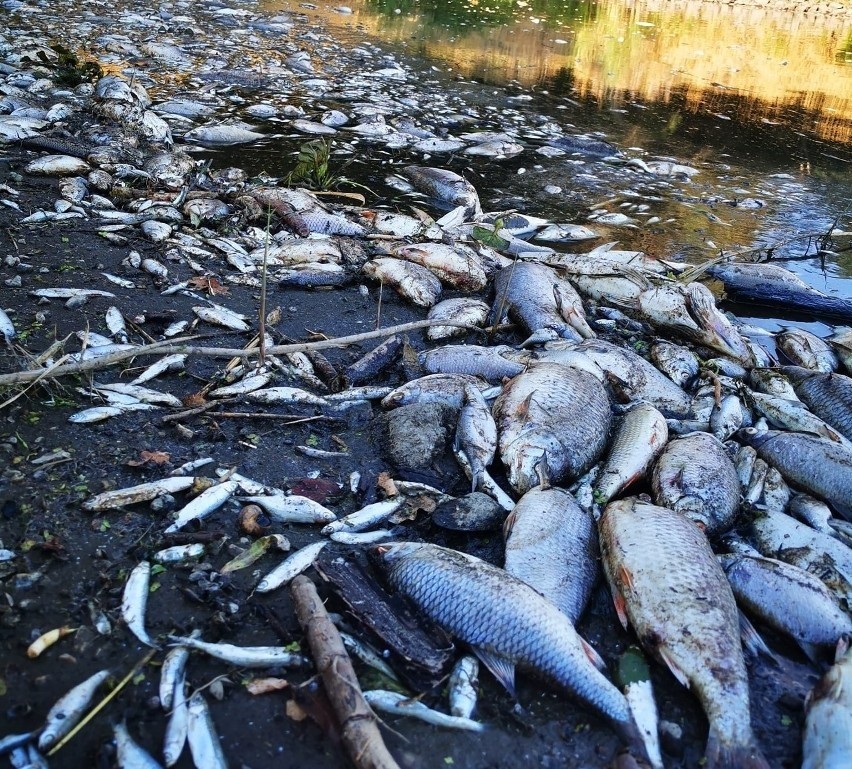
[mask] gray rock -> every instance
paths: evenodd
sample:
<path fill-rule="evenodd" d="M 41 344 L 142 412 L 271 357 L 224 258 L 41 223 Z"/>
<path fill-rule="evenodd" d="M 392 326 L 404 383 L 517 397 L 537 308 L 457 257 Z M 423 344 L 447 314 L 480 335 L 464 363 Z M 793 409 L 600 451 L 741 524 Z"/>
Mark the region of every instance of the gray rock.
<path fill-rule="evenodd" d="M 475 492 L 442 504 L 432 513 L 432 519 L 435 524 L 446 529 L 458 531 L 491 531 L 499 529 L 502 525 L 506 517 L 506 512 L 489 496 L 480 492 Z"/>
<path fill-rule="evenodd" d="M 429 469 L 445 451 L 451 438 L 458 412 L 454 409 L 442 404 L 416 403 L 400 407 L 380 416 L 374 424 L 374 441 L 385 459 L 398 468 L 417 469 Z"/>

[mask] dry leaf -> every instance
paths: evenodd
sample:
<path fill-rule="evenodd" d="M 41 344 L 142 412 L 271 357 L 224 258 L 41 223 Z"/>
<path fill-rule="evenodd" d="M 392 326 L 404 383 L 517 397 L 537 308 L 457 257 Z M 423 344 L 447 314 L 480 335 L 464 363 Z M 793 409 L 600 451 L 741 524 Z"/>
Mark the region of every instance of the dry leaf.
<path fill-rule="evenodd" d="M 392 497 L 397 496 L 399 492 L 394 481 L 387 471 L 379 473 L 376 484 L 378 488 L 384 492 L 387 497 Z"/>
<path fill-rule="evenodd" d="M 259 695 L 282 690 L 289 687 L 289 682 L 285 679 L 272 677 L 255 679 L 249 682 L 246 687 L 247 691 L 253 695 Z M 291 700 L 288 704 L 288 710 L 290 704 Z M 304 712 L 302 718 L 304 718 Z"/>
<path fill-rule="evenodd" d="M 302 478 L 295 482 L 290 488 L 293 494 L 306 497 L 323 505 L 327 498 L 340 495 L 341 491 L 341 486 L 336 482 L 320 478 Z"/>
<path fill-rule="evenodd" d="M 203 393 L 199 392 L 185 396 L 181 400 L 183 405 L 188 408 L 194 408 L 206 404 L 206 399 Z"/>
<path fill-rule="evenodd" d="M 225 295 L 229 293 L 229 289 L 222 284 L 214 276 L 196 276 L 188 280 L 188 286 L 198 289 L 207 291 L 210 295 Z"/>
<path fill-rule="evenodd" d="M 149 462 L 159 466 L 168 463 L 170 459 L 170 453 L 159 451 L 153 451 L 142 450 L 140 453 L 140 460 L 128 460 L 126 465 L 136 467 L 144 465 Z"/>
<path fill-rule="evenodd" d="M 271 326 L 275 326 L 280 322 L 282 315 L 282 311 L 280 305 L 268 313 L 266 319 L 266 324 Z"/>
<path fill-rule="evenodd" d="M 285 706 L 285 714 L 296 722 L 304 720 L 308 717 L 308 713 L 294 700 L 290 699 Z"/>
<path fill-rule="evenodd" d="M 239 514 L 238 519 L 240 530 L 244 533 L 251 536 L 261 535 L 269 527 L 258 524 L 258 518 L 264 515 L 264 511 L 258 505 L 250 504 L 242 508 Z"/>

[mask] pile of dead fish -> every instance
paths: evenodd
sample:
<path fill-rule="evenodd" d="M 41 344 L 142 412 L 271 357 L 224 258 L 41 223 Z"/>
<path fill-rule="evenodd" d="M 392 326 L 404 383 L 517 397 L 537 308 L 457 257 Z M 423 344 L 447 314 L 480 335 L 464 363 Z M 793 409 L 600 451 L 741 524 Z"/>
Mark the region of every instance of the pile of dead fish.
<path fill-rule="evenodd" d="M 607 579 L 620 620 L 634 629 L 642 646 L 698 697 L 709 721 L 707 767 L 767 767 L 751 730 L 749 690 L 741 641 L 741 624 L 751 648 L 767 649 L 748 618 L 795 641 L 811 659 L 825 661 L 852 628 L 852 378 L 852 329 L 839 327 L 828 342 L 795 327 L 771 336 L 724 313 L 692 267 L 604 244 L 584 253 L 564 253 L 534 242 L 588 239 L 595 232 L 509 213 L 484 213 L 474 185 L 451 170 L 407 165 L 395 183 L 441 202 L 450 212 L 441 218 L 354 206 L 329 206 L 307 190 L 249 183 L 240 169 L 210 170 L 187 155 L 141 85 L 110 75 L 68 97 L 80 109 L 91 109 L 115 132 L 129 132 L 155 149 L 142 157 L 109 143 L 93 149 L 42 132 L 57 115 L 3 117 L 1 131 L 31 148 L 63 152 L 34 158 L 25 173 L 62 176 L 56 210 L 29 214 L 22 224 L 86 219 L 119 246 L 137 229 L 164 248 L 162 260 L 129 251 L 122 276 L 103 274 L 105 290 L 43 287 L 30 292 L 43 301 L 108 299 L 103 334 L 85 330 L 78 361 L 134 349 L 116 291 L 151 285 L 187 301 L 187 316 L 165 330 L 166 339 L 206 322 L 249 335 L 249 317 L 197 291 L 218 275 L 225 283 L 260 286 L 262 269 L 280 287 L 389 286 L 436 321 L 414 366 L 422 373 L 397 386 L 373 384 L 406 347 L 398 338 L 383 344 L 345 372 L 329 377 L 307 355 L 270 356 L 263 370 L 247 364 L 229 371 L 231 381 L 207 392 L 209 398 L 237 398 L 269 408 L 295 405 L 342 415 L 354 404 L 381 402 L 390 432 L 399 415 L 431 405 L 453 425 L 452 449 L 474 492 L 493 498 L 506 535 L 504 569 L 428 542 L 407 542 L 383 528 L 415 496 L 453 502 L 445 491 L 397 479 L 394 493 L 349 515 L 227 469 L 203 478 L 188 466 L 182 474 L 92 497 L 82 507 L 94 513 L 186 495 L 164 535 L 215 513 L 232 499 L 260 507 L 277 524 L 321 525 L 321 536 L 260 577 L 256 592 L 274 591 L 313 564 L 328 541 L 354 545 L 377 542 L 390 585 L 451 636 L 465 644 L 511 692 L 516 667 L 530 670 L 607 719 L 637 757 L 662 767 L 651 689 L 612 684 L 598 653 L 575 631 L 597 579 Z M 170 716 L 163 754 L 168 767 L 176 762 L 187 740 L 197 767 L 223 766 L 225 761 L 202 694 L 186 695 L 185 666 L 193 649 L 238 667 L 306 667 L 308 659 L 279 647 L 242 647 L 174 636 L 162 670 L 159 701 Z M 804 746 L 806 767 L 839 766 L 852 719 L 850 655 L 843 651 L 809 700 Z M 745 297 L 852 321 L 852 302 L 817 292 L 777 265 L 718 264 L 709 272 Z M 75 423 L 91 423 L 133 411 L 181 407 L 176 397 L 151 388 L 153 378 L 183 365 L 186 355 L 164 357 L 128 384 L 99 375 L 83 393 L 100 404 L 70 417 Z M 79 684 L 52 708 L 40 733 L 5 737 L 0 745 L 30 764 L 71 730 L 108 676 L 106 670 Z M 372 706 L 474 730 L 476 661 L 464 656 L 455 671 L 450 714 L 413 707 L 402 694 L 370 692 Z M 151 564 L 197 557 L 204 547 L 188 545 L 153 553 L 129 574 L 120 611 L 127 628 L 145 645 L 158 645 L 145 628 Z M 503 345 L 451 344 L 468 330 L 441 321 L 491 328 Z M 121 723 L 114 728 L 121 765 L 140 766 L 139 749 Z M 247 558 L 291 547 L 282 534 L 267 535 Z M 221 127 L 219 137 L 188 131 L 183 140 L 233 141 L 237 129 Z M 9 344 L 15 341 L 14 321 L 0 311 L 0 330 Z M 47 368 L 58 360 L 59 348 L 37 354 L 33 365 Z M 467 140 L 499 146 L 504 155 L 515 151 L 504 136 Z M 383 121 L 371 120 L 361 132 L 387 136 Z M 376 651 L 360 650 L 362 657 L 386 665 Z M 397 468 L 411 467 L 412 457 L 397 455 Z"/>

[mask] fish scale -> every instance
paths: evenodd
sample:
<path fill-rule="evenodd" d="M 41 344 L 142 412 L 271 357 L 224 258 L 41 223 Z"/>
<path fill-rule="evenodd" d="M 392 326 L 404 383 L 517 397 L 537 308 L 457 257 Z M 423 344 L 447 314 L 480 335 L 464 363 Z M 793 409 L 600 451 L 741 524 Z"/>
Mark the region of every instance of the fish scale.
<path fill-rule="evenodd" d="M 620 615 L 626 615 L 644 647 L 664 662 L 682 683 L 693 688 L 711 722 L 706 755 L 708 769 L 768 769 L 751 732 L 748 680 L 742 653 L 737 608 L 730 586 L 703 533 L 690 520 L 672 510 L 643 503 L 634 498 L 610 503 L 598 521 L 603 563 Z"/>

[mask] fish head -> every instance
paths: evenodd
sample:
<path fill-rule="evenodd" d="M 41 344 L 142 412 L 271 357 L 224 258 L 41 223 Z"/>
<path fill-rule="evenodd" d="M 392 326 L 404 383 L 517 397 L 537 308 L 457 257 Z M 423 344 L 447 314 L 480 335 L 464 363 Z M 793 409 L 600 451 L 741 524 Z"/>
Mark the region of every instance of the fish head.
<path fill-rule="evenodd" d="M 738 430 L 733 437 L 740 443 L 754 448 L 758 448 L 771 438 L 778 435 L 778 431 L 761 431 L 753 427 L 746 427 Z"/>
<path fill-rule="evenodd" d="M 414 554 L 423 547 L 422 543 L 402 541 L 393 541 L 383 543 L 372 548 L 372 554 L 383 567 L 390 568 L 393 564 L 401 559 Z"/>
<path fill-rule="evenodd" d="M 411 392 L 407 392 L 402 390 L 395 390 L 381 400 L 381 404 L 384 409 L 391 409 L 411 403 L 417 398 Z"/>
<path fill-rule="evenodd" d="M 506 465 L 509 483 L 520 495 L 541 484 L 542 473 L 549 475 L 551 470 L 558 468 L 558 462 L 554 460 L 559 456 L 560 447 L 555 436 L 543 434 L 522 434 L 504 453 L 504 461 Z M 558 474 L 554 471 L 553 480 L 559 480 Z"/>
<path fill-rule="evenodd" d="M 692 495 L 686 495 L 681 497 L 673 504 L 672 508 L 694 522 L 700 528 L 704 531 L 713 527 L 712 512 L 707 509 L 702 498 Z"/>
<path fill-rule="evenodd" d="M 751 352 L 734 326 L 717 308 L 713 295 L 707 287 L 699 283 L 690 283 L 686 288 L 689 313 L 702 333 L 702 341 L 706 344 L 729 355 L 742 363 L 749 364 L 753 363 Z"/>

